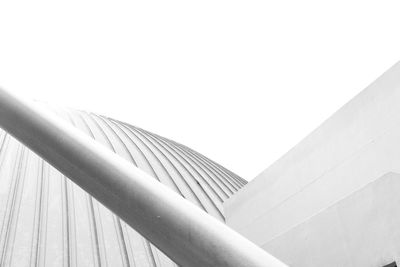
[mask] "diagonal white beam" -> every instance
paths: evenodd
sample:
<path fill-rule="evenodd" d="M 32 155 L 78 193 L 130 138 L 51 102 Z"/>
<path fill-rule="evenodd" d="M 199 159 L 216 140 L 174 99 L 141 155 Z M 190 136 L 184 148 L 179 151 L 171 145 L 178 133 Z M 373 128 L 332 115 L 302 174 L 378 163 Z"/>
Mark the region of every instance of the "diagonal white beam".
<path fill-rule="evenodd" d="M 222 266 L 239 267 L 282 267 L 286 265 L 228 227 L 169 189 L 126 161 L 100 145 L 70 125 L 32 103 L 16 96 L 0 88 L 0 127 L 9 133 L 43 158 L 82 188 L 106 206 L 181 266 L 190 267 Z"/>

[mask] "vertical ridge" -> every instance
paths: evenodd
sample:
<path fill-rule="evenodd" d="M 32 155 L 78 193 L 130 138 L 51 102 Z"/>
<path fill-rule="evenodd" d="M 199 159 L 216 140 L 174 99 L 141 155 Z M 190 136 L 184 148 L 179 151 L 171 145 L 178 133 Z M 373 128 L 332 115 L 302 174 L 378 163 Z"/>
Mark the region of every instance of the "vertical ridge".
<path fill-rule="evenodd" d="M 1 232 L 2 252 L 1 250 L 0 266 L 5 266 L 10 265 L 12 252 L 13 248 L 13 244 L 9 244 L 14 241 L 15 235 L 15 229 L 17 224 L 19 211 L 20 198 L 21 192 L 23 188 L 24 175 L 22 175 L 23 169 L 23 161 L 25 153 L 24 147 L 20 146 L 20 152 L 18 158 L 14 167 L 13 175 L 14 179 L 11 183 L 9 197 L 7 201 L 7 210 L 5 214 L 8 218 L 4 218 Z"/>

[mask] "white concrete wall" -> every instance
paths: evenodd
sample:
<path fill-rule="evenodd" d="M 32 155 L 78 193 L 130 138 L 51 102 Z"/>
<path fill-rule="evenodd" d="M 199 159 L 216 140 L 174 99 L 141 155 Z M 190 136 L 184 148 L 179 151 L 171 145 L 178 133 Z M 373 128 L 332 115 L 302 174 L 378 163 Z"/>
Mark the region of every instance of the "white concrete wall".
<path fill-rule="evenodd" d="M 270 242 L 305 221 L 364 187 L 388 172 L 400 172 L 400 63 L 398 63 L 342 108 L 284 156 L 258 176 L 244 188 L 224 203 L 227 223 L 234 228 L 261 246 L 269 247 Z M 327 229 L 332 226 L 326 223 L 318 226 Z M 286 246 L 293 246 L 297 248 L 289 239 Z M 322 240 L 314 240 L 318 243 Z"/>
<path fill-rule="evenodd" d="M 367 267 L 376 267 L 383 266 L 394 261 L 400 263 L 400 208 L 400 174 L 389 173 L 343 200 L 290 230 L 284 234 L 277 237 L 263 246 L 267 250 L 291 266 L 306 267 L 313 266 L 336 267 L 358 266 Z"/>

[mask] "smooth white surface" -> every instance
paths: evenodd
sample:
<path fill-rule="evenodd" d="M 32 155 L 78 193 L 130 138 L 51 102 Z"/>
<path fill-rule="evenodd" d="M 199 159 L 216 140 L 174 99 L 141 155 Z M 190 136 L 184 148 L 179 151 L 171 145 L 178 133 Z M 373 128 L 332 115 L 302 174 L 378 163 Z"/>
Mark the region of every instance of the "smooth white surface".
<path fill-rule="evenodd" d="M 384 266 L 394 261 L 399 262 L 400 258 L 399 248 L 400 236 L 399 226 L 400 220 L 400 212 L 398 208 L 400 203 L 400 175 L 395 173 L 388 173 L 350 196 L 340 201 L 317 215 L 298 225 L 286 233 L 265 244 L 264 248 L 291 266 L 304 267 L 316 266 L 339 267 L 369 267 Z"/>
<path fill-rule="evenodd" d="M 281 158 L 240 191 L 224 203 L 228 223 L 236 229 L 254 231 L 250 225 L 265 220 L 270 217 L 269 223 L 276 221 L 278 228 L 262 226 L 263 231 L 275 231 L 274 236 L 283 232 L 282 227 L 289 227 L 299 223 L 299 219 L 289 220 L 281 211 L 288 205 L 297 205 L 297 208 L 289 208 L 292 217 L 297 213 L 303 213 L 303 220 L 317 211 L 325 205 L 323 200 L 336 201 L 371 181 L 390 171 L 397 171 L 396 166 L 398 149 L 397 145 L 400 117 L 399 107 L 400 91 L 400 64 L 399 62 L 357 96 Z M 298 198 L 310 201 L 307 205 L 301 206 Z M 258 235 L 258 238 L 266 238 L 266 235 Z"/>
<path fill-rule="evenodd" d="M 286 154 L 252 181 L 244 188 L 224 203 L 227 224 L 276 256 L 295 266 L 381 266 L 399 257 L 398 233 L 382 229 L 389 229 L 399 217 L 391 211 L 398 207 L 398 201 L 391 198 L 398 190 L 391 191 L 376 204 L 373 196 L 369 194 L 354 202 L 352 196 L 389 172 L 400 173 L 400 142 L 400 61 L 386 72 Z M 346 214 L 330 220 L 323 215 L 326 210 L 339 205 Z M 381 245 L 386 239 L 388 244 Z M 387 185 L 387 190 L 394 189 Z"/>
<path fill-rule="evenodd" d="M 91 111 L 123 120 L 186 144 L 247 179 L 251 179 L 277 159 L 370 82 L 400 58 L 400 37 L 397 33 L 400 22 L 398 1 L 336 1 L 329 3 L 318 1 L 141 1 L 33 1 L 8 0 L 0 2 L 0 86 L 37 99 Z"/>

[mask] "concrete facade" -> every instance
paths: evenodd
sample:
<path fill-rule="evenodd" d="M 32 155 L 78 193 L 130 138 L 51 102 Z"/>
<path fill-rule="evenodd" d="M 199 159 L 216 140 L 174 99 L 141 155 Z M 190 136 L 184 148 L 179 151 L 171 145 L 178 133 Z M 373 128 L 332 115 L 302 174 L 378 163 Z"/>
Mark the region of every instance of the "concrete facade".
<path fill-rule="evenodd" d="M 399 208 L 400 202 L 400 174 L 388 173 L 356 192 L 323 211 L 301 223 L 280 236 L 276 237 L 262 247 L 290 266 L 339 266 L 343 267 L 352 266 L 362 266 L 369 267 L 384 266 L 394 261 L 399 262 L 400 258 L 400 232 L 398 228 L 400 221 L 400 212 Z"/>
<path fill-rule="evenodd" d="M 292 266 L 382 266 L 400 258 L 399 228 L 392 226 L 398 224 L 400 216 L 396 209 L 400 203 L 396 193 L 398 189 L 398 175 L 392 173 L 400 173 L 400 84 L 400 64 L 398 63 L 343 107 L 291 150 L 236 194 L 224 203 L 227 224 L 280 259 Z"/>

